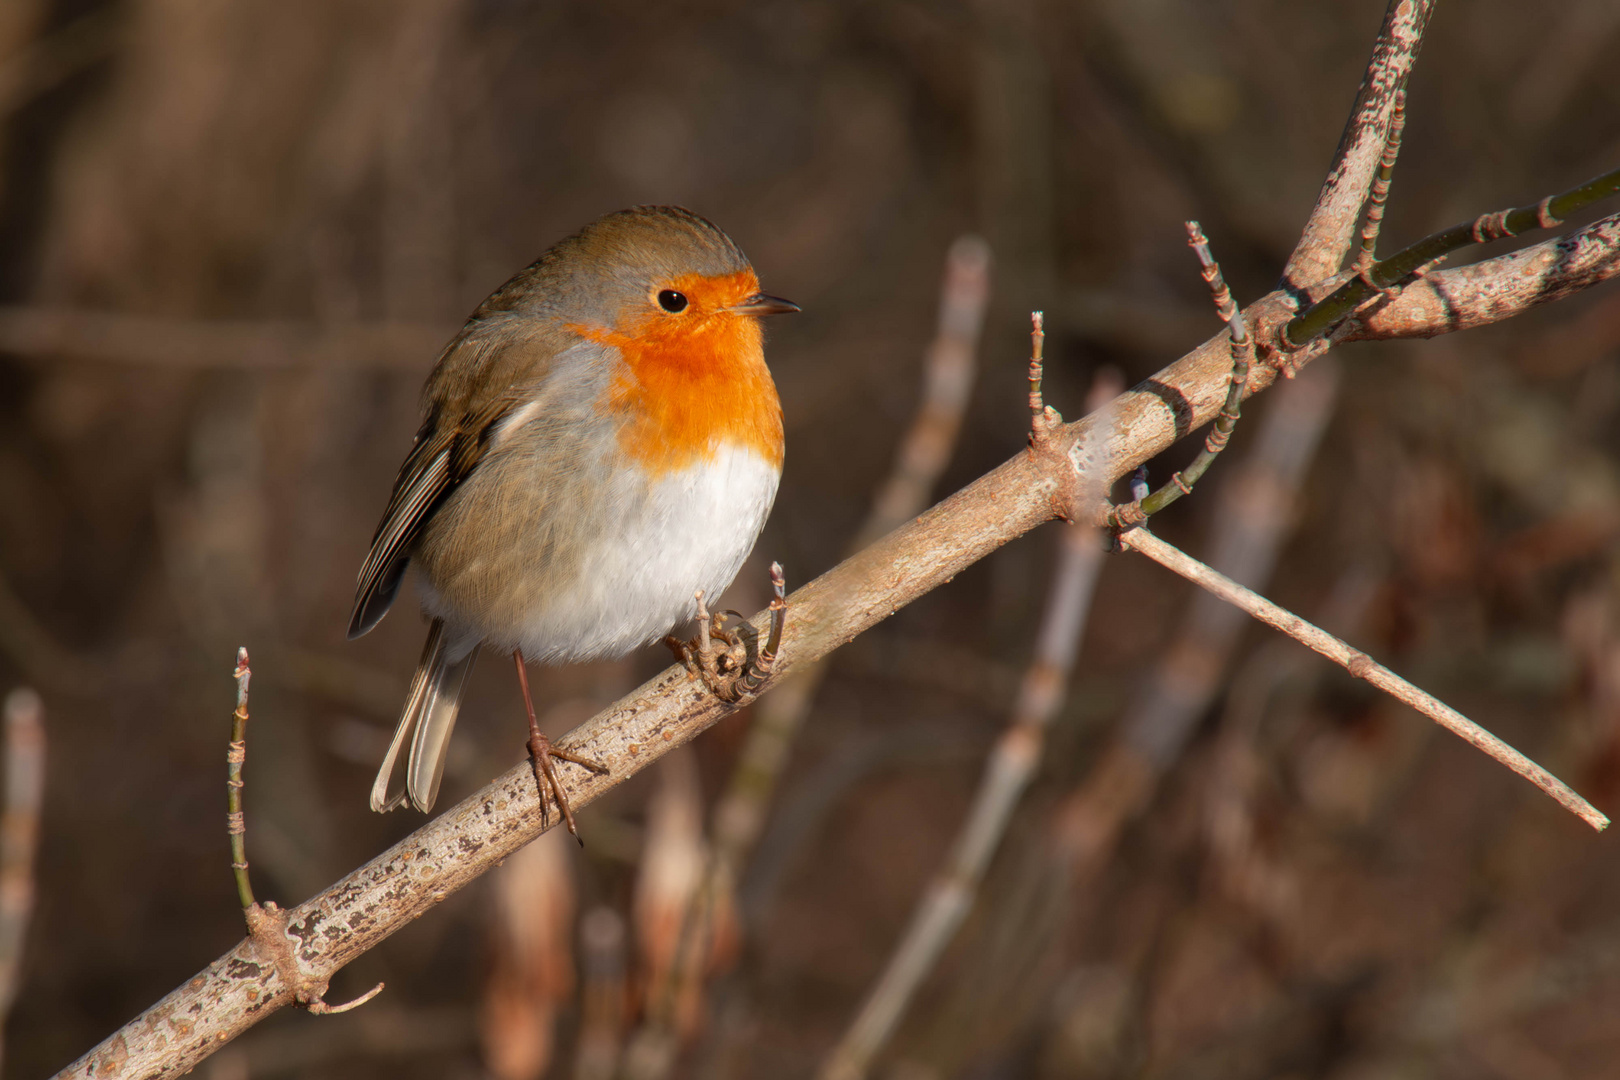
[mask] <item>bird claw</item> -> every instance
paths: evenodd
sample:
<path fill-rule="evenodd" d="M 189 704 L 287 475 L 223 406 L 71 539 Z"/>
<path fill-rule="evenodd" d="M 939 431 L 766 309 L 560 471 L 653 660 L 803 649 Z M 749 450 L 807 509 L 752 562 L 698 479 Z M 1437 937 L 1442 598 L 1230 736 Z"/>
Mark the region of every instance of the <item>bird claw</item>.
<path fill-rule="evenodd" d="M 734 704 L 751 699 L 763 686 L 773 672 L 786 617 L 785 582 L 780 566 L 773 563 L 770 571 L 774 595 L 770 608 L 771 619 L 768 639 L 762 643 L 760 634 L 741 613 L 729 610 L 710 616 L 701 591 L 695 593 L 699 636 L 690 643 L 666 636 L 665 643 L 692 675 L 702 678 L 706 687 L 721 701 Z M 738 619 L 736 630 L 727 630 L 723 624 L 729 615 Z M 716 640 L 726 645 L 722 651 L 714 648 Z"/>

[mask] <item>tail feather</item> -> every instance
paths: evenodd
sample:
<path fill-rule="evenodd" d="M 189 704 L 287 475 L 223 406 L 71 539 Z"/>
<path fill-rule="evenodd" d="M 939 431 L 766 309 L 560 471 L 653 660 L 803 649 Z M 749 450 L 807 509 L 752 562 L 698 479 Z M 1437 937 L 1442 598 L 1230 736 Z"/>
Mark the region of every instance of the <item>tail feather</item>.
<path fill-rule="evenodd" d="M 372 789 L 370 803 L 372 810 L 385 813 L 409 802 L 412 807 L 424 812 L 430 810 L 436 799 L 444 767 L 446 751 L 456 721 L 463 692 L 478 651 L 476 646 L 465 656 L 451 661 L 443 621 L 436 618 L 432 623 L 398 726 Z M 396 772 L 400 771 L 400 755 L 408 743 L 409 751 L 404 767 L 404 787 L 390 794 Z"/>

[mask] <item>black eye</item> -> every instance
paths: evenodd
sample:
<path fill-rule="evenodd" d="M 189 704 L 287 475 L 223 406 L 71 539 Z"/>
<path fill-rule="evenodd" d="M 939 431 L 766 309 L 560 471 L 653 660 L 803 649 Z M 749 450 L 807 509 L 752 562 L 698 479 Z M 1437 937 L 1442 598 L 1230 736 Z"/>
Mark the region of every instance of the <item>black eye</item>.
<path fill-rule="evenodd" d="M 683 311 L 688 305 L 688 299 L 684 294 L 675 290 L 665 289 L 658 292 L 657 299 L 660 306 L 667 312 L 676 313 Z"/>

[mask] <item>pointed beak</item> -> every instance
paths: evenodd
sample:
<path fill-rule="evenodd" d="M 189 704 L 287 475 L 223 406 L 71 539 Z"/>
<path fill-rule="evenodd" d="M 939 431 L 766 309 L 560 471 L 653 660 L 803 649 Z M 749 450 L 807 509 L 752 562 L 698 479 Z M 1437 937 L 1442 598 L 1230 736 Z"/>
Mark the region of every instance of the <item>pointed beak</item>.
<path fill-rule="evenodd" d="M 802 309 L 796 304 L 788 300 L 766 294 L 761 292 L 748 297 L 743 303 L 733 306 L 730 310 L 734 313 L 752 315 L 772 315 L 798 312 Z"/>

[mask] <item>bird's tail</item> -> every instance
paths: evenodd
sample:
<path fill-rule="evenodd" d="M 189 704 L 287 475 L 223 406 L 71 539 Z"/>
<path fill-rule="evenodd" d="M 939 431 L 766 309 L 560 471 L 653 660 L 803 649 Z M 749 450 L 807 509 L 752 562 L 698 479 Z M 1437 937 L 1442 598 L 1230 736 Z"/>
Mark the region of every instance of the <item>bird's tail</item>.
<path fill-rule="evenodd" d="M 476 646 L 464 656 L 451 661 L 444 621 L 434 618 L 391 745 L 379 771 L 371 793 L 370 804 L 374 811 L 387 813 L 408 801 L 415 809 L 426 812 L 434 805 L 442 776 L 448 744 L 454 728 L 466 682 L 479 650 Z M 409 743 L 409 752 L 405 763 L 403 789 L 389 793 L 400 764 L 401 750 Z"/>

